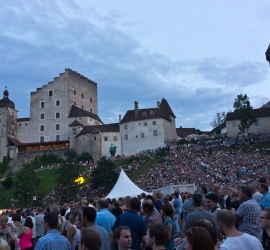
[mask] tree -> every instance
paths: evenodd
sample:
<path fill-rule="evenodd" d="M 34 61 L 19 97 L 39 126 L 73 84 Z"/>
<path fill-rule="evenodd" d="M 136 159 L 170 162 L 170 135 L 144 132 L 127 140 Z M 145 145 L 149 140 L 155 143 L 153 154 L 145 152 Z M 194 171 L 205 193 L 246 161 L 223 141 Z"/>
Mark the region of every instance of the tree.
<path fill-rule="evenodd" d="M 228 115 L 224 112 L 220 113 L 217 113 L 213 119 L 213 120 L 210 124 L 213 128 L 213 129 L 218 127 L 220 125 L 226 121 L 226 116 Z"/>
<path fill-rule="evenodd" d="M 108 160 L 104 157 L 102 157 L 98 162 L 97 166 L 93 171 L 91 177 L 91 186 L 94 190 L 95 189 L 103 188 L 105 192 L 109 192 L 113 187 L 119 175 L 119 173 L 117 170 L 117 168 L 112 161 Z"/>
<path fill-rule="evenodd" d="M 250 102 L 248 97 L 245 93 L 245 95 L 239 94 L 241 95 L 237 95 L 237 98 L 235 98 L 234 104 L 233 106 L 235 110 L 234 109 L 234 114 L 235 112 L 237 118 L 240 119 L 240 123 L 238 126 L 241 134 L 247 132 L 248 135 L 249 131 L 249 128 L 254 124 L 256 124 L 257 120 L 255 116 L 252 111 L 253 108 L 252 107 L 250 104 Z"/>

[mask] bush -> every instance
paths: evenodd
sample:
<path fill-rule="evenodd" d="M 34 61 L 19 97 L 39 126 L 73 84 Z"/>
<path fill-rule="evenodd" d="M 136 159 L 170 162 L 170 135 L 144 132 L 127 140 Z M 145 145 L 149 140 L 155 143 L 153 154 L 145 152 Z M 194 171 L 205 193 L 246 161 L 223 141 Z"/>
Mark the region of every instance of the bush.
<path fill-rule="evenodd" d="M 6 189 L 8 189 L 12 187 L 13 185 L 13 179 L 10 177 L 9 177 L 5 178 L 5 179 L 2 183 L 2 187 Z"/>

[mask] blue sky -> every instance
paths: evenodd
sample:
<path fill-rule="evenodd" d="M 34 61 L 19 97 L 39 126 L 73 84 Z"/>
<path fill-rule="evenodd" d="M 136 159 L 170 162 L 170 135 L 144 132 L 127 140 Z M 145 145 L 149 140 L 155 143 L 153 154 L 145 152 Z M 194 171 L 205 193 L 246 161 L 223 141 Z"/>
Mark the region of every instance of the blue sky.
<path fill-rule="evenodd" d="M 101 1 L 77 0 L 53 0 L 47 1 L 11 0 L 1 2 L 0 15 L 0 53 L 1 57 L 0 72 L 0 91 L 7 87 L 19 113 L 19 117 L 29 117 L 30 109 L 30 92 L 35 90 L 51 81 L 68 67 L 98 83 L 99 115 L 105 124 L 118 122 L 118 116 L 134 108 L 134 101 L 138 101 L 140 108 L 156 107 L 156 102 L 166 98 L 177 117 L 176 126 L 193 127 L 203 130 L 211 130 L 210 123 L 217 112 L 233 110 L 234 99 L 239 94 L 248 94 L 253 108 L 258 108 L 270 100 L 270 69 L 265 57 L 265 52 L 270 42 L 270 13 L 270 0 L 253 1 L 249 0 L 205 1 L 189 1 L 173 0 L 169 1 L 153 0 L 142 1 L 106 0 Z"/>

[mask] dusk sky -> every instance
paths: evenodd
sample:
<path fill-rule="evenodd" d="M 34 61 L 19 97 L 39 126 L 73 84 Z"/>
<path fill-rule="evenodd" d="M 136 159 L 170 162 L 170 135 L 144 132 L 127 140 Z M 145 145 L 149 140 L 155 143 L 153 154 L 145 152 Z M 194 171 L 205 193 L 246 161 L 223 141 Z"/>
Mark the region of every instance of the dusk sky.
<path fill-rule="evenodd" d="M 119 114 L 123 117 L 127 110 L 134 109 L 134 101 L 139 102 L 139 108 L 147 108 L 156 107 L 158 101 L 165 97 L 177 117 L 175 125 L 189 128 L 194 127 L 201 130 L 212 130 L 210 123 L 217 112 L 232 111 L 234 100 L 238 94 L 248 94 L 253 108 L 259 108 L 270 100 L 270 69 L 265 57 L 265 52 L 270 42 L 270 0 L 189 1 L 176 0 L 164 1 L 159 0 L 135 1 L 113 0 L 94 1 L 84 0 L 10 0 L 1 2 L 0 15 L 0 53 L 1 57 L 0 72 L 0 92 L 7 88 L 10 94 L 9 98 L 14 102 L 19 113 L 19 118 L 30 117 L 30 93 L 51 81 L 67 68 L 74 70 L 92 80 L 98 84 L 98 115 L 105 124 L 118 122 Z"/>

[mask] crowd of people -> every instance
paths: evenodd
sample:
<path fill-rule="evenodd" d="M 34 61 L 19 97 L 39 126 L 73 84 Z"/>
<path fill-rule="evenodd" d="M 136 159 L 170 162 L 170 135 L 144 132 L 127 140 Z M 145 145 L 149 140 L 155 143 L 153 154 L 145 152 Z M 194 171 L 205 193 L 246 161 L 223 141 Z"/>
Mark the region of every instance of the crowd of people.
<path fill-rule="evenodd" d="M 153 191 L 152 195 L 141 194 L 136 197 L 122 197 L 117 200 L 99 197 L 94 193 L 89 193 L 87 186 L 78 192 L 77 201 L 72 201 L 59 205 L 59 201 L 51 198 L 58 196 L 59 189 L 54 189 L 44 200 L 43 207 L 27 208 L 23 209 L 0 211 L 0 249 L 30 249 L 59 250 L 63 249 L 120 250 L 152 250 L 167 249 L 206 250 L 219 249 L 223 250 L 258 249 L 270 249 L 270 213 L 269 170 L 270 154 L 267 148 L 256 149 L 250 145 L 250 140 L 242 139 L 237 147 L 237 141 L 230 142 L 222 138 L 183 144 L 172 144 L 163 159 L 145 174 L 141 174 L 135 182 L 141 189 L 150 192 L 156 189 L 172 185 L 194 183 L 196 187 L 194 194 L 177 190 L 172 195 Z M 127 171 L 135 171 L 144 166 L 144 160 L 135 160 L 129 164 L 119 167 Z M 96 162 L 82 162 L 86 169 L 80 175 L 88 177 L 96 166 Z M 138 156 L 154 157 L 160 149 L 142 151 Z M 269 140 L 269 136 L 264 136 L 253 139 L 262 142 Z M 233 145 L 234 150 L 229 150 L 228 145 Z M 251 146 L 242 147 L 245 142 Z M 40 167 L 39 172 L 48 168 Z M 120 159 L 116 156 L 115 161 Z M 56 165 L 51 167 L 60 167 Z"/>
<path fill-rule="evenodd" d="M 151 195 L 141 194 L 136 197 L 122 197 L 118 199 L 100 198 L 96 200 L 91 198 L 77 201 L 70 201 L 61 205 L 53 204 L 45 209 L 38 207 L 30 209 L 2 211 L 0 218 L 0 249 L 29 250 L 33 249 L 52 250 L 74 250 L 78 249 L 93 250 L 112 250 L 116 249 L 123 250 L 158 250 L 163 249 L 174 250 L 212 250 L 216 249 L 227 250 L 270 249 L 270 195 L 266 178 L 262 177 L 250 184 L 232 188 L 233 196 L 223 196 L 219 184 L 214 183 L 209 191 L 204 185 L 199 191 L 192 194 L 177 190 L 172 194 L 164 194 L 156 191 Z"/>

